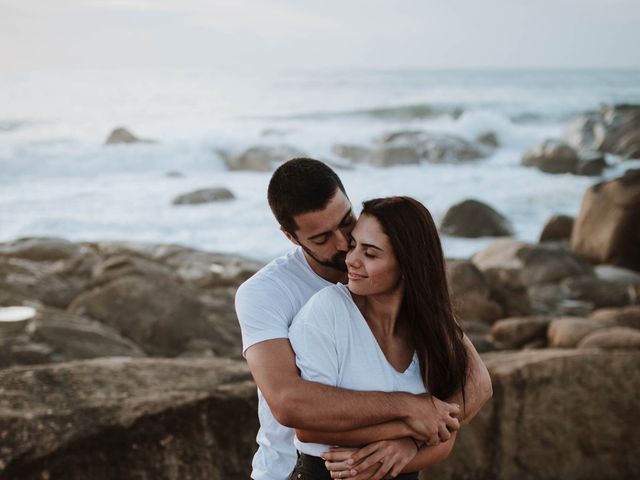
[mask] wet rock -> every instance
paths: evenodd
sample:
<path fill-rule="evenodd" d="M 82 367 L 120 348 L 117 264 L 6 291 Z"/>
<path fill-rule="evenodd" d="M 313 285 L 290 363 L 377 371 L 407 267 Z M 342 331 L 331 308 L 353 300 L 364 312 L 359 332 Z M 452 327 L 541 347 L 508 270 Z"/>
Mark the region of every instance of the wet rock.
<path fill-rule="evenodd" d="M 455 163 L 479 160 L 485 158 L 491 153 L 492 149 L 484 145 L 472 143 L 459 136 L 448 134 L 443 134 L 421 131 L 401 131 L 387 134 L 382 137 L 381 142 L 382 145 L 395 145 L 409 147 L 413 147 L 419 158 L 431 163 Z"/>
<path fill-rule="evenodd" d="M 574 252 L 591 260 L 596 263 L 606 263 L 640 271 L 640 202 L 640 169 L 627 171 L 623 177 L 599 183 L 589 188 L 583 197 L 580 213 L 576 219 L 571 239 L 571 247 Z"/>
<path fill-rule="evenodd" d="M 173 205 L 189 205 L 207 203 L 234 199 L 235 197 L 231 191 L 225 188 L 208 188 L 196 190 L 195 191 L 180 195 L 173 200 Z"/>
<path fill-rule="evenodd" d="M 499 144 L 497 136 L 494 132 L 487 132 L 478 136 L 477 141 L 482 144 L 490 147 L 495 148 L 499 146 Z"/>
<path fill-rule="evenodd" d="M 544 340 L 549 323 L 549 318 L 538 316 L 531 317 L 520 317 L 500 319 L 494 323 L 491 329 L 491 333 L 494 340 L 494 344 L 501 349 L 518 349 L 531 342 L 540 338 Z"/>
<path fill-rule="evenodd" d="M 602 322 L 592 319 L 577 317 L 561 317 L 552 321 L 549 326 L 547 334 L 549 346 L 556 348 L 575 348 L 582 339 L 589 334 L 597 330 L 608 327 L 608 325 Z"/>
<path fill-rule="evenodd" d="M 141 139 L 132 134 L 130 131 L 123 127 L 118 127 L 111 132 L 107 139 L 105 143 L 106 145 L 119 144 L 144 143 L 153 143 L 152 140 L 145 139 Z"/>
<path fill-rule="evenodd" d="M 401 165 L 415 165 L 419 163 L 420 159 L 416 150 L 413 146 L 407 145 L 381 145 L 372 152 L 371 157 L 371 162 L 374 166 L 381 167 L 389 167 Z"/>
<path fill-rule="evenodd" d="M 582 276 L 564 279 L 560 286 L 567 292 L 567 298 L 578 300 L 586 300 L 592 302 L 595 308 L 624 306 L 631 303 L 630 291 L 627 285 L 616 282 L 602 280 L 592 276 Z"/>
<path fill-rule="evenodd" d="M 56 479 L 131 480 L 143 477 L 158 479 L 176 479 L 248 478 L 258 424 L 256 406 L 256 391 L 245 363 L 222 359 L 133 359 L 111 358 L 33 367 L 16 367 L 0 371 L 0 465 L 0 479 Z"/>
<path fill-rule="evenodd" d="M 523 264 L 523 268 L 521 276 L 524 283 L 529 286 L 553 283 L 557 283 L 564 279 L 571 277 L 583 276 L 587 277 L 593 275 L 593 267 L 586 261 L 563 248 L 551 245 L 535 245 L 520 251 L 519 256 Z"/>
<path fill-rule="evenodd" d="M 597 277 L 603 280 L 612 281 L 632 285 L 640 285 L 640 272 L 620 267 L 617 267 L 609 265 L 597 265 L 594 269 Z"/>
<path fill-rule="evenodd" d="M 476 200 L 470 199 L 457 204 L 449 208 L 442 220 L 440 226 L 440 231 L 445 234 L 454 236 L 472 238 L 487 236 L 509 236 L 513 234 L 513 228 L 508 220 L 504 216 L 488 205 Z"/>
<path fill-rule="evenodd" d="M 348 159 L 355 163 L 361 163 L 370 160 L 371 154 L 372 153 L 370 149 L 356 145 L 344 144 L 338 144 L 333 146 L 332 151 L 337 157 Z"/>
<path fill-rule="evenodd" d="M 586 156 L 581 156 L 575 172 L 577 175 L 590 176 L 597 176 L 601 175 L 608 165 L 603 155 L 599 154 L 593 154 Z"/>
<path fill-rule="evenodd" d="M 635 418 L 637 407 L 636 397 L 640 387 L 640 353 L 636 350 L 621 351 L 545 349 L 486 353 L 482 357 L 490 372 L 493 384 L 493 397 L 470 424 L 460 430 L 453 451 L 446 461 L 429 468 L 429 477 L 445 480 L 461 479 L 548 480 L 563 478 L 582 480 L 601 478 L 637 478 L 640 474 L 640 459 L 637 454 L 640 443 L 640 433 L 630 418 Z"/>
<path fill-rule="evenodd" d="M 248 149 L 233 158 L 228 158 L 224 159 L 229 170 L 246 170 L 268 172 L 273 170 L 276 164 L 284 162 L 294 158 L 303 157 L 307 156 L 303 152 L 293 147 L 286 145 L 278 146 L 256 146 Z"/>
<path fill-rule="evenodd" d="M 611 327 L 592 332 L 586 336 L 579 342 L 578 347 L 584 349 L 591 348 L 614 349 L 640 349 L 640 330 L 624 327 Z"/>
<path fill-rule="evenodd" d="M 174 170 L 166 172 L 166 176 L 169 178 L 182 178 L 185 176 L 182 172 Z"/>
<path fill-rule="evenodd" d="M 573 217 L 565 215 L 553 215 L 547 222 L 544 227 L 540 237 L 540 242 L 553 241 L 568 240 L 570 239 L 574 221 Z"/>
<path fill-rule="evenodd" d="M 534 147 L 525 153 L 521 161 L 521 165 L 529 167 L 535 167 L 544 172 L 553 174 L 574 173 L 578 165 L 579 160 L 576 151 L 567 144 L 556 140 L 547 140 L 544 142 Z"/>

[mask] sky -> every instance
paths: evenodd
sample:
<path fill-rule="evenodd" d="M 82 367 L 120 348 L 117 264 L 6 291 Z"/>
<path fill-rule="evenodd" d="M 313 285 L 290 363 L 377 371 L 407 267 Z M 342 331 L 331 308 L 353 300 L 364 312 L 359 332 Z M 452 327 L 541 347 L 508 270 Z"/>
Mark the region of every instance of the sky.
<path fill-rule="evenodd" d="M 0 71 L 25 71 L 54 68 L 118 68 L 141 67 L 247 69 L 313 68 L 540 68 L 640 68 L 640 0 L 321 0 L 0 0 Z"/>

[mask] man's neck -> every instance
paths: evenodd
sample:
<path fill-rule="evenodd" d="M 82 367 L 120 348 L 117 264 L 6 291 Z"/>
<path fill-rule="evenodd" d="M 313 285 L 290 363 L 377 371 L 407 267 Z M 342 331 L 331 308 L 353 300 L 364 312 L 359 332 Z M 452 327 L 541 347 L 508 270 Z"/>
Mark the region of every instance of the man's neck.
<path fill-rule="evenodd" d="M 305 251 L 303 250 L 304 255 L 310 268 L 319 276 L 325 280 L 331 283 L 346 283 L 348 279 L 347 277 L 347 273 L 341 271 L 334 268 L 323 265 L 318 262 Z"/>

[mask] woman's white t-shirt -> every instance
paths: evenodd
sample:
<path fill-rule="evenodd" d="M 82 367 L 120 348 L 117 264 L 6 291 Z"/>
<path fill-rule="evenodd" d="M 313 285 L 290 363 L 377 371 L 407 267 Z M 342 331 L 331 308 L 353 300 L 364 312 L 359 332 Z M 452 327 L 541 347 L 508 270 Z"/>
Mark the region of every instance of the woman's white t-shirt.
<path fill-rule="evenodd" d="M 324 288 L 314 295 L 294 318 L 289 331 L 289 338 L 296 355 L 296 362 L 304 379 L 342 388 L 365 391 L 401 391 L 417 394 L 425 393 L 425 387 L 420 372 L 419 364 L 416 353 L 406 371 L 398 372 L 388 361 L 363 316 L 355 304 L 347 287 L 341 283 Z M 300 442 L 296 437 L 295 445 L 300 452 L 316 456 L 327 450 L 332 446 Z"/>

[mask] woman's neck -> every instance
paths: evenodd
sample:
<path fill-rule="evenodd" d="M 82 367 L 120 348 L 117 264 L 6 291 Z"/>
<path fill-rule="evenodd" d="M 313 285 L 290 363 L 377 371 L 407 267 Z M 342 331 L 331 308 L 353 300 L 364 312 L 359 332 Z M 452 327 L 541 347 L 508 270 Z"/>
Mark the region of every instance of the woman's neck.
<path fill-rule="evenodd" d="M 354 301 L 373 330 L 386 337 L 392 337 L 396 332 L 396 327 L 403 296 L 403 287 L 400 286 L 391 292 L 377 295 L 359 296 L 355 296 Z"/>

